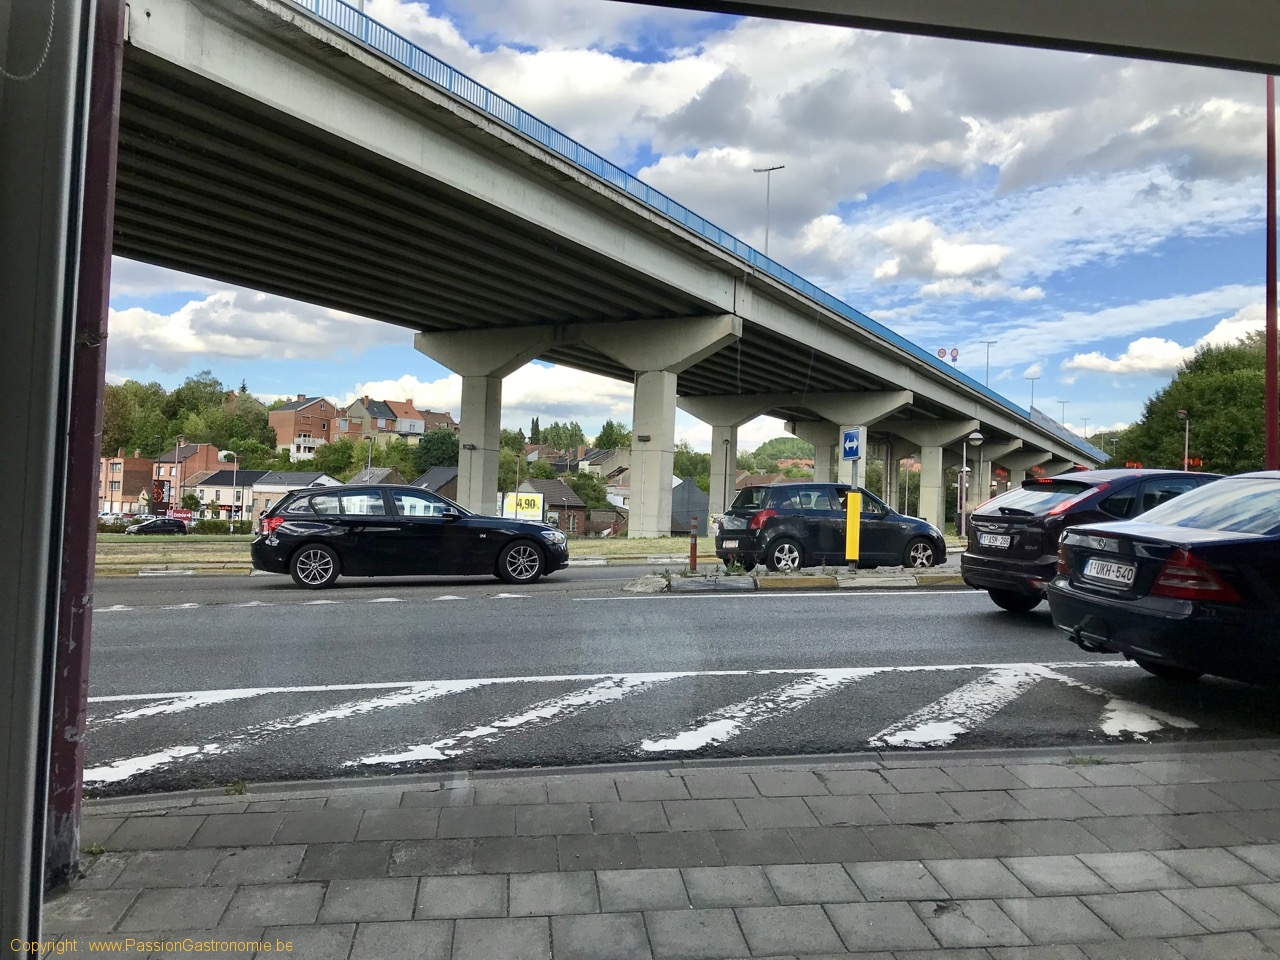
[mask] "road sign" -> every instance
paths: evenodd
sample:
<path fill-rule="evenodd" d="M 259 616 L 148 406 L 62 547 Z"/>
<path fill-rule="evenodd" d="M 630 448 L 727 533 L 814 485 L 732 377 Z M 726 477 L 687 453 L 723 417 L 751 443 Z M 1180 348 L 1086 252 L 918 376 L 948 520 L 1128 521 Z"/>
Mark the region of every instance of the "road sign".
<path fill-rule="evenodd" d="M 941 359 L 945 359 L 947 355 L 947 352 L 945 348 L 939 348 L 937 351 L 937 356 Z"/>
<path fill-rule="evenodd" d="M 954 364 L 958 358 L 960 351 L 956 348 L 952 348 L 950 352 L 950 356 Z"/>
<path fill-rule="evenodd" d="M 861 437 L 861 427 L 853 427 L 843 431 L 841 447 L 842 456 L 843 460 L 855 461 L 860 459 Z"/>

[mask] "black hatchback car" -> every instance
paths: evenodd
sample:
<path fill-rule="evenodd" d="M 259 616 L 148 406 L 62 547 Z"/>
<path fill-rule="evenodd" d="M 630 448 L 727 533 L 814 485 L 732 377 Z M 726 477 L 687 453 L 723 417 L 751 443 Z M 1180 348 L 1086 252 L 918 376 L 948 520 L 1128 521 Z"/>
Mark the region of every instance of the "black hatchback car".
<path fill-rule="evenodd" d="M 805 566 L 846 564 L 846 500 L 851 487 L 844 484 L 801 482 L 754 486 L 741 490 L 721 521 L 715 552 L 721 560 L 751 569 L 763 561 L 771 571 L 791 571 Z M 946 543 L 941 531 L 925 520 L 900 514 L 862 488 L 859 567 L 868 568 L 884 565 L 928 567 L 946 562 Z"/>
<path fill-rule="evenodd" d="M 259 535 L 251 545 L 252 566 L 265 571 L 290 574 L 299 586 L 315 589 L 330 586 L 340 575 L 362 577 L 421 575 L 492 575 L 512 584 L 529 584 L 568 565 L 568 550 L 565 535 L 546 523 L 475 515 L 452 501 L 416 487 L 393 485 L 357 485 L 307 489 L 290 495 L 262 515 Z"/>
<path fill-rule="evenodd" d="M 1026 613 L 1044 600 L 1046 587 L 1055 574 L 1058 543 L 1063 530 L 1076 524 L 1133 518 L 1164 502 L 1219 478 L 1217 474 L 1135 469 L 1074 472 L 1051 477 L 1026 479 L 1020 486 L 979 505 L 969 519 L 966 550 L 961 557 L 961 574 L 965 583 L 974 588 L 987 590 L 992 600 L 1004 610 Z"/>
<path fill-rule="evenodd" d="M 188 529 L 183 520 L 175 518 L 153 518 L 126 527 L 124 533 L 135 535 L 157 535 L 188 534 Z"/>

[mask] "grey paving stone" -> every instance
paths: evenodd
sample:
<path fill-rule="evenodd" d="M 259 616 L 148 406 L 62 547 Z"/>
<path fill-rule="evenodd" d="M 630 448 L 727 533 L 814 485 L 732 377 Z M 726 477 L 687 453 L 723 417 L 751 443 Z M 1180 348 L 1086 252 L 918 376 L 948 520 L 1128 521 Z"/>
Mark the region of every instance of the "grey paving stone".
<path fill-rule="evenodd" d="M 402 808 L 421 807 L 447 807 L 472 805 L 475 796 L 474 789 L 470 784 L 459 785 L 435 791 L 420 791 L 406 790 L 402 797 L 401 804 Z"/>
<path fill-rule="evenodd" d="M 307 797 L 293 800 L 274 800 L 254 801 L 247 804 L 246 812 L 255 813 L 283 813 L 324 809 L 326 798 L 322 797 Z"/>
<path fill-rule="evenodd" d="M 1081 855 L 1079 859 L 1119 892 L 1168 889 L 1191 886 L 1191 882 L 1151 853 L 1141 852 L 1114 853 Z"/>
<path fill-rule="evenodd" d="M 477 781 L 474 787 L 473 803 L 479 805 L 514 805 L 546 803 L 548 798 L 545 781 L 539 776 L 506 780 L 489 780 Z"/>
<path fill-rule="evenodd" d="M 679 911 L 654 911 L 645 913 L 645 923 L 653 955 L 658 960 L 709 960 L 715 958 L 746 957 L 749 952 L 733 911 L 729 909 L 696 909 Z"/>
<path fill-rule="evenodd" d="M 1239 781 L 1235 782 L 1205 784 L 1206 789 L 1230 802 L 1234 807 L 1244 810 L 1280 810 L 1280 791 L 1274 783 L 1262 781 Z"/>
<path fill-rule="evenodd" d="M 733 801 L 726 799 L 702 799 L 698 800 L 687 800 L 665 801 L 663 805 L 672 831 L 722 830 L 727 829 L 743 829 L 745 825 L 738 813 Z"/>
<path fill-rule="evenodd" d="M 342 810 L 310 810 L 287 813 L 275 836 L 275 842 L 283 844 L 297 844 L 349 842 L 355 840 L 363 813 L 356 809 Z"/>
<path fill-rule="evenodd" d="M 607 833 L 625 833 L 664 832 L 670 829 L 662 803 L 658 801 L 632 801 L 628 802 L 590 803 L 590 811 L 594 832 L 602 834 Z"/>
<path fill-rule="evenodd" d="M 1252 866 L 1271 879 L 1280 879 L 1280 844 L 1248 844 L 1229 848 L 1231 853 Z"/>
<path fill-rule="evenodd" d="M 590 871 L 522 874 L 509 877 L 509 912 L 511 916 L 546 916 L 560 914 L 574 914 L 597 913 L 600 909 L 594 873 Z"/>
<path fill-rule="evenodd" d="M 644 855 L 647 839 L 698 838 L 691 845 L 691 850 L 701 843 L 714 850 L 710 837 L 704 834 L 675 834 L 609 834 L 589 836 L 565 836 L 557 838 L 558 866 L 559 870 L 600 870 L 637 868 L 643 866 L 674 866 L 678 864 L 648 862 Z"/>
<path fill-rule="evenodd" d="M 806 863 L 832 863 L 878 859 L 882 857 L 860 829 L 855 827 L 821 827 L 817 828 L 791 828 L 788 832 Z"/>
<path fill-rule="evenodd" d="M 392 842 L 352 842 L 354 843 L 308 844 L 298 875 L 300 879 L 370 879 L 388 876 Z"/>
<path fill-rule="evenodd" d="M 413 876 L 470 874 L 474 872 L 473 863 L 475 841 L 468 839 L 404 841 L 393 844 L 387 873 L 392 876 Z"/>
<path fill-rule="evenodd" d="M 853 863 L 844 864 L 846 869 L 867 901 L 944 899 L 947 893 L 925 866 L 918 860 L 896 861 Z"/>
<path fill-rule="evenodd" d="M 1250 811 L 1243 810 L 1225 812 L 1213 815 L 1243 835 L 1243 839 L 1231 841 L 1218 841 L 1210 845 L 1223 845 L 1253 842 L 1258 843 L 1266 843 L 1280 841 L 1280 819 L 1275 810 L 1262 810 Z M 112 836 L 112 842 L 116 842 L 116 835 Z"/>
<path fill-rule="evenodd" d="M 552 837 L 487 837 L 476 840 L 472 856 L 472 870 L 477 873 L 511 873 L 550 872 L 561 868 L 556 838 Z"/>
<path fill-rule="evenodd" d="M 1009 791 L 1010 796 L 1036 818 L 1047 819 L 1068 819 L 1099 816 L 1101 812 L 1073 789 L 1063 787 L 1015 790 Z"/>
<path fill-rule="evenodd" d="M 601 907 L 604 912 L 625 912 L 676 909 L 684 909 L 690 906 L 688 895 L 680 871 L 674 868 L 615 870 L 599 871 L 596 875 Z"/>
<path fill-rule="evenodd" d="M 1083 778 L 1098 786 L 1134 786 L 1150 784 L 1154 782 L 1133 765 L 1126 763 L 1107 763 L 1095 765 L 1077 765 L 1071 768 Z"/>
<path fill-rule="evenodd" d="M 1159 893 L 1152 892 L 1085 895 L 1081 901 L 1123 938 L 1148 937 L 1166 937 L 1193 935 L 1206 932 L 1200 925 L 1174 904 Z"/>
<path fill-rule="evenodd" d="M 989 956 L 994 960 L 1088 960 L 1081 947 L 1070 944 L 1056 944 L 1054 945 L 1037 945 L 1022 947 L 993 947 L 988 950 Z"/>
<path fill-rule="evenodd" d="M 952 898 L 969 899 L 1028 897 L 1032 894 L 998 859 L 981 858 L 954 860 L 925 860 L 924 865 Z"/>
<path fill-rule="evenodd" d="M 189 888 L 185 889 L 156 889 L 142 891 L 118 926 L 121 931 L 180 929 L 208 929 L 217 925 L 234 893 L 232 888 Z"/>
<path fill-rule="evenodd" d="M 546 960 L 550 955 L 550 926 L 546 917 L 504 919 L 462 919 L 455 922 L 452 960 Z"/>
<path fill-rule="evenodd" d="M 1274 912 L 1280 912 L 1280 883 L 1260 883 L 1244 885 L 1242 889 Z"/>
<path fill-rule="evenodd" d="M 419 884 L 414 917 L 418 919 L 446 919 L 503 917 L 507 915 L 508 877 L 504 876 L 483 875 L 479 876 L 426 877 Z"/>
<path fill-rule="evenodd" d="M 768 865 L 763 868 L 779 902 L 784 905 L 853 902 L 860 902 L 865 899 L 841 864 L 784 864 Z"/>
<path fill-rule="evenodd" d="M 205 930 L 187 930 L 170 928 L 152 932 L 131 932 L 127 935 L 135 940 L 157 944 L 162 949 L 152 951 L 148 956 L 153 960 L 179 960 L 197 955 L 194 950 L 187 950 L 185 940 L 207 944 L 230 942 L 250 944 L 265 941 L 265 928 L 260 926 L 251 928 L 219 928 L 215 931 Z M 125 935 L 118 934 L 112 939 L 124 946 Z M 89 956 L 118 956 L 120 954 L 103 952 L 97 954 L 90 952 Z M 243 953 L 234 954 L 241 956 L 250 955 L 247 948 Z M 135 942 L 133 949 L 138 949 Z M 223 955 L 233 955 L 228 952 Z"/>
<path fill-rule="evenodd" d="M 1007 771 L 1031 788 L 1066 788 L 1091 786 L 1090 782 L 1070 767 L 1052 764 L 1012 764 L 1006 766 Z"/>
<path fill-rule="evenodd" d="M 139 854 L 121 852 L 96 855 L 82 855 L 79 865 L 80 876 L 74 885 L 75 889 L 84 891 L 106 889 L 112 886 L 128 866 L 132 858 Z"/>
<path fill-rule="evenodd" d="M 943 772 L 965 791 L 990 792 L 1024 788 L 1026 784 L 1000 766 L 956 765 L 942 767 Z"/>
<path fill-rule="evenodd" d="M 897 951 L 893 954 L 894 960 L 991 960 L 991 953 L 985 948 L 943 948 L 926 951 Z M 845 958 L 856 956 L 859 960 L 866 955 L 861 954 L 855 955 L 843 954 Z"/>
<path fill-rule="evenodd" d="M 1144 793 L 1156 800 L 1171 812 L 1181 814 L 1224 811 L 1236 809 L 1235 805 L 1210 789 L 1210 785 L 1202 784 L 1180 784 L 1178 785 L 1155 785 L 1138 788 Z M 1163 811 L 1143 811 L 1135 810 L 1123 812 L 1144 813 L 1162 813 Z"/>
<path fill-rule="evenodd" d="M 1280 774 L 1280 768 L 1277 764 L 1275 756 L 1255 752 L 1232 755 L 1202 756 L 1197 758 L 1196 764 L 1199 769 L 1220 781 L 1242 781 L 1276 779 Z"/>
<path fill-rule="evenodd" d="M 364 811 L 355 839 L 364 841 L 434 839 L 437 835 L 439 810 L 434 808 L 400 808 L 396 809 L 372 809 Z"/>
<path fill-rule="evenodd" d="M 1254 931 L 1253 935 L 1273 950 L 1280 953 L 1280 930 L 1262 930 L 1258 931 Z"/>
<path fill-rule="evenodd" d="M 971 821 L 984 821 L 1026 819 L 1031 819 L 1034 815 L 1010 796 L 1006 790 L 979 790 L 948 793 L 945 801 L 958 812 L 963 819 Z"/>
<path fill-rule="evenodd" d="M 1093 941 L 1105 941 L 1118 939 L 1115 933 L 1074 896 L 999 899 L 999 905 L 1033 944 L 1081 943 Z"/>
<path fill-rule="evenodd" d="M 955 849 L 957 856 L 965 858 L 980 858 L 994 856 L 1032 855 L 1038 852 L 1006 823 L 998 822 L 939 824 L 936 831 Z M 961 796 L 960 793 L 948 796 Z"/>
<path fill-rule="evenodd" d="M 747 829 L 788 828 L 816 827 L 820 825 L 802 798 L 798 796 L 785 797 L 761 798 L 735 801 L 736 807 Z"/>
<path fill-rule="evenodd" d="M 930 949 L 937 946 L 937 942 L 924 924 L 907 903 L 887 902 L 883 903 L 863 903 L 829 904 L 823 907 L 849 951 Z"/>
<path fill-rule="evenodd" d="M 692 906 L 696 909 L 716 907 L 734 907 L 776 905 L 778 901 L 761 866 L 727 866 L 723 867 L 698 867 L 686 868 L 681 871 Z"/>
<path fill-rule="evenodd" d="M 1107 816 L 1128 816 L 1152 814 L 1164 814 L 1170 812 L 1172 808 L 1167 807 L 1154 796 L 1136 786 L 1126 785 L 1098 786 L 1076 789 L 1077 793 Z M 1164 790 L 1169 788 L 1156 786 L 1155 789 Z"/>
<path fill-rule="evenodd" d="M 115 851 L 176 849 L 185 847 L 203 823 L 202 817 L 178 817 L 138 816 L 129 818 L 118 826 L 103 843 L 105 849 Z"/>
<path fill-rule="evenodd" d="M 810 954 L 820 952 L 839 952 L 844 945 L 820 905 L 797 905 L 788 906 L 739 908 L 736 912 L 742 931 L 753 954 L 757 956 L 791 951 L 796 954 Z"/>
<path fill-rule="evenodd" d="M 400 807 L 403 791 L 395 789 L 359 789 L 343 788 L 330 794 L 325 805 L 326 810 L 347 809 L 356 809 L 361 810 L 395 808 Z"/>
<path fill-rule="evenodd" d="M 515 836 L 515 810 L 514 806 L 479 805 L 478 806 L 441 808 L 438 832 L 439 838 L 451 838 Z"/>
<path fill-rule="evenodd" d="M 166 850 L 162 851 L 141 851 L 134 854 L 116 881 L 121 888 L 185 887 L 201 886 L 208 880 L 220 856 L 220 852 L 216 850 Z"/>
<path fill-rule="evenodd" d="M 220 922 L 224 927 L 245 927 L 274 925 L 315 924 L 325 893 L 325 883 L 281 883 L 277 884 L 256 884 L 237 888 Z"/>
<path fill-rule="evenodd" d="M 683 778 L 656 774 L 638 774 L 628 777 L 618 777 L 615 782 L 620 799 L 624 801 L 669 800 L 687 799 L 688 795 Z"/>
<path fill-rule="evenodd" d="M 1211 782 L 1219 778 L 1207 772 L 1197 764 L 1178 760 L 1162 760 L 1158 761 L 1146 761 L 1133 764 L 1136 769 L 1156 783 L 1163 784 L 1205 782 Z"/>
<path fill-rule="evenodd" d="M 1255 818 L 1259 814 L 1251 812 L 1228 811 L 1223 813 L 1210 813 L 1152 816 L 1147 818 L 1156 827 L 1187 847 L 1226 846 L 1245 843 L 1254 838 L 1231 824 L 1224 818 L 1242 815 Z M 1272 814 L 1271 820 L 1280 820 Z"/>
<path fill-rule="evenodd" d="M 1220 932 L 1267 928 L 1280 926 L 1280 917 L 1243 891 L 1233 887 L 1211 887 L 1162 891 L 1164 895 L 1210 932 Z"/>
<path fill-rule="evenodd" d="M 1151 938 L 1136 938 L 1103 944 L 1084 944 L 1082 948 L 1089 960 L 1185 960 L 1167 941 Z"/>
<path fill-rule="evenodd" d="M 725 773 L 721 774 L 695 774 L 682 777 L 689 795 L 693 799 L 729 799 L 758 797 L 759 793 L 750 777 L 742 773 Z"/>
<path fill-rule="evenodd" d="M 935 793 L 919 792 L 897 795 L 878 795 L 873 798 L 876 803 L 887 815 L 891 823 L 902 824 L 931 824 L 961 819 L 955 811 L 942 797 Z"/>
<path fill-rule="evenodd" d="M 1013 857 L 1002 860 L 1007 868 L 1036 896 L 1053 896 L 1108 893 L 1114 888 L 1074 856 L 1043 856 L 1039 857 Z"/>
<path fill-rule="evenodd" d="M 555 916 L 551 918 L 552 949 L 555 960 L 648 960 L 652 957 L 642 915 L 638 913 L 615 913 L 600 915 L 572 916 Z"/>
<path fill-rule="evenodd" d="M 752 773 L 751 778 L 760 794 L 765 797 L 794 797 L 824 795 L 828 793 L 827 787 L 815 773 L 808 771 L 780 771 Z"/>
<path fill-rule="evenodd" d="M 1077 826 L 1086 831 L 1106 847 L 1115 852 L 1138 851 L 1150 851 L 1180 847 L 1179 841 L 1157 827 L 1147 817 L 1108 817 L 1082 820 Z M 1057 852 L 1082 853 L 1090 852 L 1085 850 L 1066 850 Z"/>
<path fill-rule="evenodd" d="M 106 932 L 112 929 L 139 895 L 139 890 L 117 889 L 113 890 L 85 892 L 75 891 L 67 892 L 46 900 L 43 910 L 44 929 L 65 933 L 88 932 Z"/>
<path fill-rule="evenodd" d="M 976 947 L 1029 944 L 1030 940 L 992 900 L 966 900 L 916 903 L 912 905 L 930 931 L 943 947 Z"/>
<path fill-rule="evenodd" d="M 787 831 L 779 829 L 765 830 L 713 831 L 711 835 L 724 865 L 758 865 L 780 863 L 794 863 L 803 859 Z"/>
<path fill-rule="evenodd" d="M 209 885 L 232 885 L 283 882 L 296 878 L 302 862 L 305 849 L 304 845 L 274 845 L 270 846 L 216 851 L 218 858 L 216 865 L 207 881 Z"/>
<path fill-rule="evenodd" d="M 637 846 L 643 867 L 683 867 L 723 865 L 723 860 L 711 834 L 707 832 L 687 832 L 660 834 L 640 834 L 630 838 Z"/>
<path fill-rule="evenodd" d="M 1211 934 L 1193 937 L 1176 938 L 1169 941 L 1170 945 L 1187 960 L 1273 960 L 1280 955 L 1249 933 L 1237 932 Z"/>
<path fill-rule="evenodd" d="M 1152 854 L 1198 886 L 1222 886 L 1265 882 L 1266 877 L 1243 861 L 1224 849 L 1207 848 L 1208 849 L 1159 851 Z"/>
<path fill-rule="evenodd" d="M 803 799 L 821 826 L 858 826 L 889 823 L 889 817 L 875 801 L 872 795 L 864 794 L 852 794 L 823 797 L 807 797 Z"/>
<path fill-rule="evenodd" d="M 619 798 L 613 777 L 599 774 L 580 776 L 569 776 L 549 778 L 546 782 L 549 803 L 600 803 L 617 802 Z"/>
<path fill-rule="evenodd" d="M 350 954 L 355 933 L 355 924 L 268 927 L 264 935 L 291 945 L 292 949 L 287 951 L 294 956 L 308 960 L 347 960 Z"/>
<path fill-rule="evenodd" d="M 126 820 L 122 817 L 101 817 L 84 815 L 81 822 L 81 841 L 82 847 L 90 847 L 96 845 L 105 845 L 114 831 Z"/>
<path fill-rule="evenodd" d="M 883 859 L 901 860 L 910 859 L 951 859 L 957 857 L 956 851 L 938 831 L 922 826 L 900 825 L 866 827 L 864 832 Z"/>
<path fill-rule="evenodd" d="M 281 825 L 285 815 L 264 813 L 260 814 L 241 813 L 237 814 L 216 814 L 205 817 L 200 827 L 188 843 L 188 847 L 221 847 L 265 845 L 271 843 Z"/>
<path fill-rule="evenodd" d="M 340 880 L 331 881 L 320 912 L 320 922 L 365 922 L 409 920 L 413 918 L 418 885 L 418 880 L 411 878 Z"/>
<path fill-rule="evenodd" d="M 939 791 L 949 791 L 963 789 L 941 769 L 936 767 L 906 767 L 887 769 L 881 772 L 884 777 L 899 793 L 935 793 Z"/>
<path fill-rule="evenodd" d="M 514 808 L 516 817 L 515 830 L 517 836 L 549 836 L 575 834 L 591 834 L 593 830 L 589 805 L 585 803 L 545 803 L 547 804 L 518 806 Z"/>
<path fill-rule="evenodd" d="M 828 792 L 833 795 L 851 795 L 862 794 L 897 793 L 896 789 L 878 772 L 869 770 L 822 770 L 815 773 L 818 779 L 822 781 Z"/>
<path fill-rule="evenodd" d="M 361 923 L 357 929 L 351 953 L 354 958 L 394 958 L 398 960 L 449 960 L 452 947 L 453 923 L 441 920 Z"/>

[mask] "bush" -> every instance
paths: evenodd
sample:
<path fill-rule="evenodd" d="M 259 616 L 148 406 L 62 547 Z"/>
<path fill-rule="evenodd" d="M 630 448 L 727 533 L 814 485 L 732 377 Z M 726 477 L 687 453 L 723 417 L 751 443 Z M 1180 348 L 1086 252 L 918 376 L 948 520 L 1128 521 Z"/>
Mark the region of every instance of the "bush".
<path fill-rule="evenodd" d="M 209 535 L 226 534 L 230 532 L 229 521 L 214 519 L 201 519 L 194 521 L 188 525 L 189 532 L 193 534 Z"/>
<path fill-rule="evenodd" d="M 110 522 L 99 520 L 97 529 L 99 533 L 123 533 L 129 524 L 127 521 L 123 522 Z"/>

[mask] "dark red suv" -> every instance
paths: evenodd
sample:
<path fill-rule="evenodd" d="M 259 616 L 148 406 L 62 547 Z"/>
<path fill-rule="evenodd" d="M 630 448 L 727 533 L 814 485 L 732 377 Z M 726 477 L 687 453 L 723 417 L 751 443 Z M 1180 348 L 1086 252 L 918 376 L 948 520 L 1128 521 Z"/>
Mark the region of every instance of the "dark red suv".
<path fill-rule="evenodd" d="M 1065 528 L 1079 524 L 1133 518 L 1158 505 L 1220 477 L 1216 474 L 1144 469 L 1079 471 L 1047 478 L 1035 478 L 978 506 L 970 518 L 967 531 L 968 543 L 961 560 L 961 573 L 966 585 L 986 590 L 997 605 L 1012 612 L 1028 612 L 1045 599 L 1047 586 L 1055 574 L 1059 536 Z"/>

